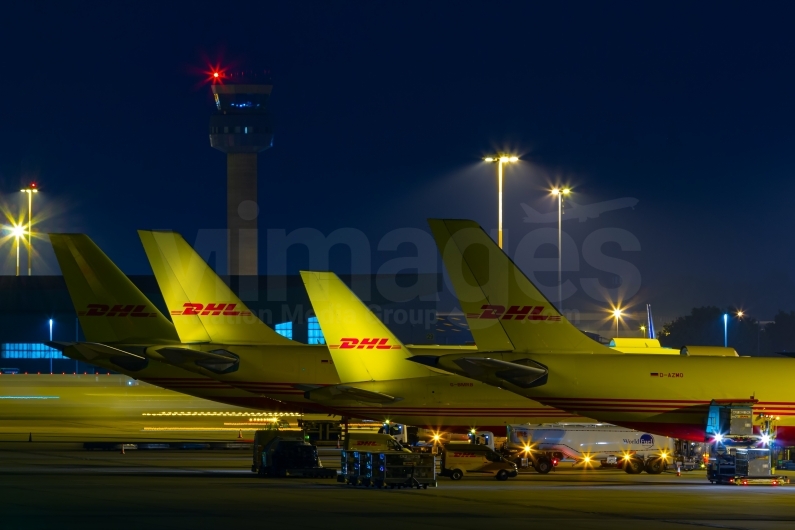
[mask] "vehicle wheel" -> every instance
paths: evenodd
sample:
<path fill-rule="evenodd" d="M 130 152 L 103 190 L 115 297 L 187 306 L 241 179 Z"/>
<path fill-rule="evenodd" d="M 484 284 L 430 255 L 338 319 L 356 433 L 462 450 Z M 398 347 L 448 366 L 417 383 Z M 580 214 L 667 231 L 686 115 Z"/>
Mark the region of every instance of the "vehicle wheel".
<path fill-rule="evenodd" d="M 661 474 L 663 470 L 663 463 L 662 459 L 657 458 L 653 458 L 646 461 L 644 466 L 647 473 L 650 474 Z"/>
<path fill-rule="evenodd" d="M 496 474 L 495 478 L 500 481 L 504 481 L 508 479 L 508 472 L 505 470 L 501 470 Z"/>
<path fill-rule="evenodd" d="M 550 472 L 553 466 L 551 461 L 547 456 L 542 456 L 537 459 L 534 466 L 537 472 L 541 474 L 546 474 Z"/>
<path fill-rule="evenodd" d="M 463 473 L 464 472 L 459 469 L 454 469 L 450 474 L 450 478 L 455 481 L 460 480 L 463 478 Z"/>
<path fill-rule="evenodd" d="M 624 467 L 625 471 L 629 474 L 639 474 L 643 471 L 644 467 L 644 462 L 639 459 L 633 458 L 626 462 Z"/>

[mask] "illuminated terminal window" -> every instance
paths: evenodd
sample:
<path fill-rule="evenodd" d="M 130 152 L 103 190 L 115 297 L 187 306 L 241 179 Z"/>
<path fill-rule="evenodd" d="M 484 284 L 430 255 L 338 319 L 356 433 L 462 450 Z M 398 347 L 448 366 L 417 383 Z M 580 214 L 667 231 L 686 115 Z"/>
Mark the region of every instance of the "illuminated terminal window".
<path fill-rule="evenodd" d="M 48 359 L 46 358 L 60 359 L 64 358 L 60 351 L 40 343 L 2 343 L 0 346 L 0 358 L 11 359 Z"/>
<path fill-rule="evenodd" d="M 289 339 L 293 338 L 292 322 L 287 322 L 283 323 L 279 323 L 275 325 L 275 331 L 279 334 Z"/>
<path fill-rule="evenodd" d="M 326 343 L 320 326 L 317 317 L 310 317 L 308 320 L 308 344 L 324 344 Z"/>

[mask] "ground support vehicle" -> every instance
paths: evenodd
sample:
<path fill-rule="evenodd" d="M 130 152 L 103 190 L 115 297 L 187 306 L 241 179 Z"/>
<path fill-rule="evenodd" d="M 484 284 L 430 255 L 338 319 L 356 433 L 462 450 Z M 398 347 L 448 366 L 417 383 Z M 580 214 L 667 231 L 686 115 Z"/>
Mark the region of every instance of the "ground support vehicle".
<path fill-rule="evenodd" d="M 317 455 L 317 448 L 305 441 L 302 431 L 289 431 L 268 430 L 255 432 L 252 471 L 256 472 L 259 476 L 332 478 L 336 476 L 336 471 L 324 468 Z"/>
<path fill-rule="evenodd" d="M 716 454 L 714 459 L 710 459 L 707 469 L 707 479 L 714 484 L 741 485 L 770 485 L 775 486 L 789 484 L 789 477 L 773 474 L 770 459 L 770 450 L 766 448 L 731 448 L 725 452 L 720 452 Z"/>
<path fill-rule="evenodd" d="M 493 476 L 498 480 L 506 480 L 511 477 L 516 477 L 518 473 L 517 465 L 486 445 L 480 445 L 464 443 L 449 443 L 443 447 L 440 475 L 449 477 L 454 480 L 459 480 L 466 475 L 487 476 Z"/>
<path fill-rule="evenodd" d="M 714 484 L 744 485 L 761 484 L 777 486 L 790 483 L 788 477 L 773 474 L 771 446 L 775 437 L 775 420 L 772 416 L 760 415 L 762 421 L 758 433 L 754 428 L 753 401 L 745 402 L 725 402 L 713 401 L 710 407 L 707 423 L 707 434 L 712 437 L 709 462 L 707 466 L 707 479 Z"/>
<path fill-rule="evenodd" d="M 651 474 L 659 474 L 665 469 L 674 452 L 674 439 L 662 436 L 657 436 L 607 424 L 590 424 L 558 423 L 534 425 L 507 425 L 507 439 L 502 451 L 517 460 L 524 458 L 540 473 L 548 473 L 562 457 L 573 458 L 579 464 L 623 467 L 628 474 L 636 474 L 645 471 Z"/>

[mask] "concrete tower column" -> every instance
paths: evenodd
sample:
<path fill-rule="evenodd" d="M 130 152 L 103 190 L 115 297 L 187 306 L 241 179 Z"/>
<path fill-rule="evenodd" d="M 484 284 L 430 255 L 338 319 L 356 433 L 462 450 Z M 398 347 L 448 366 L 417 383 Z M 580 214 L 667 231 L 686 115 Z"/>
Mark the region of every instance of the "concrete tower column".
<path fill-rule="evenodd" d="M 257 200 L 257 153 L 228 153 L 227 158 L 227 217 L 228 239 L 228 269 L 230 274 L 234 275 L 257 276 L 258 270 L 257 219 L 259 211 Z"/>

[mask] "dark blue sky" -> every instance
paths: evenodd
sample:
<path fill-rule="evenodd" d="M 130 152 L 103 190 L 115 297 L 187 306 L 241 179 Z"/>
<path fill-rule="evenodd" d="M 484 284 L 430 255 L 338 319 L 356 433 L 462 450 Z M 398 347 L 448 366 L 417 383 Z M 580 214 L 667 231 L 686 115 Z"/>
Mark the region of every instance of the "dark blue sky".
<path fill-rule="evenodd" d="M 526 224 L 520 202 L 551 212 L 545 189 L 558 178 L 575 185 L 576 202 L 584 204 L 623 197 L 639 198 L 636 208 L 610 212 L 585 222 L 569 221 L 564 227 L 578 247 L 593 230 L 619 228 L 635 235 L 642 250 L 629 253 L 607 244 L 602 251 L 635 264 L 643 278 L 640 296 L 672 311 L 698 304 L 742 305 L 764 319 L 778 309 L 795 309 L 795 287 L 789 273 L 795 254 L 791 242 L 795 125 L 793 7 L 791 3 L 675 2 L 396 2 L 222 2 L 129 2 L 53 4 L 30 2 L 4 8 L 0 31 L 5 76 L 0 126 L 0 190 L 4 203 L 17 207 L 19 185 L 35 178 L 41 185 L 40 205 L 57 214 L 41 224 L 43 231 L 86 231 L 128 274 L 149 272 L 135 228 L 174 228 L 194 242 L 199 230 L 224 228 L 225 157 L 210 148 L 206 129 L 213 104 L 200 73 L 209 59 L 272 70 L 276 144 L 260 158 L 261 263 L 265 266 L 266 229 L 315 228 L 326 234 L 346 226 L 363 231 L 371 241 L 375 265 L 394 256 L 375 250 L 383 234 L 403 226 L 424 229 L 426 216 L 472 217 L 489 228 L 496 226 L 494 168 L 478 161 L 496 148 L 518 152 L 525 162 L 506 172 L 505 224 L 515 243 L 536 227 Z M 290 271 L 306 265 L 299 251 L 289 257 Z M 331 262 L 344 273 L 349 261 L 341 251 Z M 548 245 L 538 255 L 555 256 L 555 248 Z M 584 261 L 578 274 L 590 274 Z"/>

